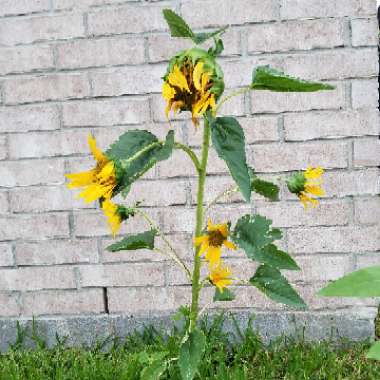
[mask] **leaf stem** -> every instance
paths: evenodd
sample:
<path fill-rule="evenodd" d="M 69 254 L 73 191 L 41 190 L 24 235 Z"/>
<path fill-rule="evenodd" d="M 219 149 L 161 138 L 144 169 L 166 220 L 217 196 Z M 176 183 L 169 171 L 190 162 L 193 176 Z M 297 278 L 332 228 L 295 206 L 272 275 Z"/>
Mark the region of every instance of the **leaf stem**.
<path fill-rule="evenodd" d="M 218 103 L 215 113 L 217 113 L 222 105 L 229 100 L 234 97 L 245 93 L 250 91 L 251 90 L 250 86 L 247 86 L 235 91 L 228 95 L 222 98 Z"/>
<path fill-rule="evenodd" d="M 193 150 L 188 146 L 178 142 L 175 143 L 175 148 L 178 149 L 182 150 L 185 152 L 185 154 L 186 152 L 193 162 L 196 169 L 199 172 L 201 165 L 198 158 Z"/>
<path fill-rule="evenodd" d="M 170 242 L 166 237 L 157 224 L 143 211 L 139 209 L 135 209 L 136 213 L 140 214 L 148 223 L 151 227 L 157 231 L 157 233 L 165 243 L 169 249 L 171 251 L 167 253 L 159 249 L 155 249 L 155 250 L 167 255 L 183 269 L 186 273 L 190 281 L 192 278 L 192 276 L 190 271 L 186 265 L 179 256 L 174 248 Z"/>
<path fill-rule="evenodd" d="M 232 186 L 228 188 L 224 191 L 216 196 L 211 202 L 209 202 L 205 209 L 205 213 L 214 205 L 220 200 L 235 193 L 239 191 L 239 188 L 236 186 L 232 185 Z"/>

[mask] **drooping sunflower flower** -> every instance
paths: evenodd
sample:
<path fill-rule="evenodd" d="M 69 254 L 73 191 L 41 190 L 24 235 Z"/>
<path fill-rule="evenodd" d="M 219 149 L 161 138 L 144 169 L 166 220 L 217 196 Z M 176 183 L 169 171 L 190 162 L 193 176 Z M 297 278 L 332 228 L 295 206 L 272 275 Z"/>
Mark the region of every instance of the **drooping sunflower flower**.
<path fill-rule="evenodd" d="M 224 289 L 225 288 L 229 285 L 232 284 L 233 280 L 231 277 L 232 273 L 230 269 L 228 267 L 224 266 L 224 268 L 221 264 L 211 270 L 209 277 L 211 281 L 219 290 L 222 293 Z"/>
<path fill-rule="evenodd" d="M 88 171 L 70 174 L 66 174 L 66 176 L 70 181 L 66 186 L 71 189 L 76 188 L 83 188 L 83 191 L 79 195 L 79 197 L 83 198 L 86 203 L 89 203 L 99 199 L 110 199 L 117 184 L 115 169 L 115 165 L 113 161 L 108 159 L 104 153 L 97 147 L 95 138 L 89 133 L 88 140 L 89 146 L 93 156 L 96 161 L 96 167 Z"/>
<path fill-rule="evenodd" d="M 204 50 L 197 48 L 193 48 L 174 57 L 169 64 L 168 72 L 165 76 L 163 85 L 162 94 L 167 103 L 165 112 L 168 119 L 171 109 L 175 114 L 179 111 L 190 111 L 192 114 L 192 121 L 196 127 L 199 123 L 198 118 L 204 114 L 208 109 L 215 113 L 216 107 L 216 102 L 218 98 L 224 90 L 223 74 L 220 68 L 213 58 Z"/>
<path fill-rule="evenodd" d="M 221 254 L 222 247 L 224 246 L 232 250 L 236 250 L 235 244 L 228 240 L 229 231 L 228 224 L 213 224 L 209 218 L 208 223 L 207 233 L 205 235 L 194 238 L 194 246 L 200 246 L 199 255 L 205 254 L 205 259 L 209 262 L 210 268 L 214 268 L 219 266 L 220 262 Z"/>
<path fill-rule="evenodd" d="M 102 203 L 102 210 L 106 217 L 112 233 L 113 237 L 117 236 L 116 235 L 119 231 L 123 220 L 121 215 L 118 212 L 119 206 L 108 199 L 105 199 Z"/>
<path fill-rule="evenodd" d="M 319 202 L 317 198 L 325 195 L 325 193 L 321 186 L 322 184 L 322 180 L 321 178 L 324 172 L 321 167 L 311 168 L 313 167 L 309 167 L 302 173 L 298 173 L 291 177 L 287 182 L 288 187 L 289 191 L 297 195 L 302 204 L 307 208 L 309 204 L 313 207 L 317 206 Z"/>

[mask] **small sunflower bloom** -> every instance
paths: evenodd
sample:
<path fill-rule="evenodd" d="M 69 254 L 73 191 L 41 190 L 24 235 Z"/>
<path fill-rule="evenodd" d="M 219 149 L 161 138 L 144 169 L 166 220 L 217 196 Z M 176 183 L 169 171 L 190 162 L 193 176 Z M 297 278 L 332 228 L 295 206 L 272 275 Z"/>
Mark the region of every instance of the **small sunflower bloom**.
<path fill-rule="evenodd" d="M 230 269 L 229 268 L 225 266 L 220 265 L 211 270 L 211 271 L 209 276 L 210 280 L 219 290 L 222 294 L 223 291 L 227 286 L 232 284 L 233 280 L 231 277 L 232 273 Z"/>
<path fill-rule="evenodd" d="M 317 206 L 319 202 L 317 198 L 325 195 L 325 193 L 321 186 L 322 184 L 322 180 L 321 178 L 324 172 L 321 167 L 311 168 L 313 167 L 309 167 L 302 173 L 298 173 L 291 177 L 287 182 L 288 187 L 289 191 L 297 195 L 299 199 L 305 208 L 306 209 L 310 204 L 313 208 Z"/>
<path fill-rule="evenodd" d="M 205 114 L 209 110 L 216 113 L 216 101 L 223 91 L 224 85 L 221 70 L 215 61 L 204 51 L 200 49 L 195 48 L 188 51 L 183 52 L 173 58 L 170 63 L 168 72 L 164 78 L 164 82 L 162 90 L 162 95 L 166 102 L 165 114 L 168 119 L 171 111 L 175 114 L 179 111 L 190 111 L 192 114 L 192 120 L 195 126 L 199 125 L 198 118 Z"/>
<path fill-rule="evenodd" d="M 117 182 L 114 162 L 106 157 L 106 156 L 97 146 L 95 138 L 89 133 L 88 140 L 89 146 L 93 156 L 96 161 L 96 167 L 88 171 L 70 174 L 66 174 L 66 176 L 70 181 L 66 186 L 71 189 L 76 188 L 81 188 L 84 190 L 77 196 L 83 198 L 86 203 L 90 203 L 99 199 L 110 199 L 117 185 Z"/>
<path fill-rule="evenodd" d="M 119 206 L 108 199 L 105 199 L 102 203 L 101 207 L 104 214 L 107 218 L 108 223 L 112 233 L 112 234 L 114 238 L 119 231 L 123 220 L 123 219 L 120 213 L 118 212 Z"/>
<path fill-rule="evenodd" d="M 235 244 L 228 240 L 229 230 L 228 224 L 213 224 L 209 218 L 208 223 L 207 234 L 194 238 L 194 244 L 196 247 L 200 246 L 199 255 L 205 254 L 205 259 L 209 262 L 210 268 L 214 268 L 220 265 L 222 247 L 224 246 L 232 250 L 236 250 Z"/>

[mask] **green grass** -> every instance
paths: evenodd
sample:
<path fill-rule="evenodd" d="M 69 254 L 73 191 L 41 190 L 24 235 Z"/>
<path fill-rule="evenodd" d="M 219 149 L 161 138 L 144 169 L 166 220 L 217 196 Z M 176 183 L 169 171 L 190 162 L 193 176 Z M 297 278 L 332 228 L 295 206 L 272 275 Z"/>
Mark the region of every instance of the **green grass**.
<path fill-rule="evenodd" d="M 380 363 L 363 359 L 369 344 L 352 344 L 341 342 L 339 348 L 326 342 L 309 344 L 301 341 L 282 339 L 265 347 L 251 328 L 244 334 L 237 330 L 234 335 L 237 339 L 223 331 L 221 317 L 213 322 L 202 322 L 202 328 L 207 337 L 207 345 L 206 352 L 196 379 L 241 380 L 245 379 L 264 380 L 278 379 L 297 380 L 303 379 L 344 380 L 380 380 Z M 160 355 L 170 358 L 176 357 L 182 336 L 182 332 L 175 328 L 169 337 L 153 328 L 148 328 L 142 333 L 134 333 L 121 342 L 116 340 L 102 342 L 91 348 L 65 348 L 63 342 L 58 342 L 54 348 L 46 349 L 44 340 L 34 335 L 35 349 L 25 349 L 23 341 L 24 336 L 21 332 L 18 342 L 0 358 L 0 380 L 53 380 L 85 380 L 140 380 L 141 370 L 147 365 L 143 362 L 150 357 Z M 168 379 L 181 380 L 175 360 L 160 379 Z"/>

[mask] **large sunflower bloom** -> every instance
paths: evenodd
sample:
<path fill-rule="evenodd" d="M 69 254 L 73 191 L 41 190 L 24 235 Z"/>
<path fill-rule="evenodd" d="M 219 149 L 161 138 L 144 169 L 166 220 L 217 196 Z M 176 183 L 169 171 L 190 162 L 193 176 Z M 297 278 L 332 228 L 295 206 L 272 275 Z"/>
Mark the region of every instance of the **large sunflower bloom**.
<path fill-rule="evenodd" d="M 224 289 L 225 288 L 229 285 L 232 284 L 233 280 L 231 277 L 232 273 L 230 269 L 227 267 L 223 267 L 222 265 L 218 265 L 218 266 L 211 270 L 209 277 L 211 281 L 219 290 L 222 293 Z"/>
<path fill-rule="evenodd" d="M 288 182 L 288 187 L 291 192 L 296 194 L 303 205 L 306 209 L 310 204 L 313 208 L 317 206 L 319 202 L 317 198 L 325 195 L 325 193 L 321 186 L 322 184 L 322 180 L 321 178 L 324 172 L 321 167 L 311 168 L 313 167 L 308 167 L 305 172 L 294 175 Z"/>
<path fill-rule="evenodd" d="M 236 250 L 235 244 L 230 241 L 228 241 L 229 229 L 227 224 L 213 224 L 209 218 L 208 223 L 207 233 L 205 235 L 194 238 L 194 246 L 200 246 L 199 255 L 205 254 L 206 261 L 209 261 L 210 268 L 218 267 L 220 263 L 221 253 L 222 247 L 224 246 L 232 250 Z"/>
<path fill-rule="evenodd" d="M 193 123 L 197 126 L 199 123 L 198 118 L 203 115 L 210 108 L 214 113 L 216 109 L 216 103 L 215 94 L 211 92 L 212 82 L 210 73 L 205 70 L 203 61 L 198 61 L 194 67 L 190 59 L 183 62 L 182 68 L 175 64 L 172 70 L 167 76 L 163 86 L 162 94 L 167 103 L 165 112 L 168 119 L 171 109 L 175 115 L 178 110 L 191 110 Z"/>
<path fill-rule="evenodd" d="M 102 203 L 102 210 L 106 217 L 112 233 L 113 237 L 115 237 L 118 232 L 119 232 L 121 224 L 123 220 L 121 216 L 118 212 L 118 205 L 113 203 L 113 202 L 108 199 L 105 199 Z"/>
<path fill-rule="evenodd" d="M 99 199 L 110 199 L 117 184 L 115 169 L 115 165 L 113 161 L 108 159 L 102 151 L 97 147 L 95 138 L 89 133 L 88 140 L 89 146 L 93 156 L 97 163 L 95 167 L 88 171 L 70 174 L 66 174 L 66 176 L 70 181 L 67 185 L 69 189 L 78 188 L 83 188 L 83 191 L 79 195 L 79 197 L 83 198 L 86 203 L 89 203 Z"/>

